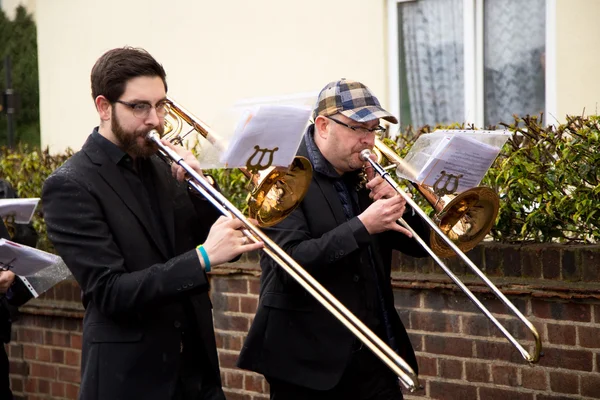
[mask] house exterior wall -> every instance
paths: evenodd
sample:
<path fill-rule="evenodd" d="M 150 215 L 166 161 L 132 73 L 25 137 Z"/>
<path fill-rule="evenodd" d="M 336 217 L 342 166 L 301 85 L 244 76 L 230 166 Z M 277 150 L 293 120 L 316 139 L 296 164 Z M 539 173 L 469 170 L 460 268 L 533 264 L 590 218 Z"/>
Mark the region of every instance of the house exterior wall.
<path fill-rule="evenodd" d="M 597 43 L 600 36 L 600 26 L 596 20 L 600 12 L 600 1 L 578 0 L 558 0 L 556 14 L 556 62 L 557 84 L 557 117 L 564 119 L 564 115 L 580 115 L 585 111 L 585 115 L 597 115 L 600 111 L 600 79 L 598 73 L 600 69 L 600 57 Z"/>
<path fill-rule="evenodd" d="M 145 48 L 159 60 L 166 69 L 170 95 L 211 126 L 230 105 L 242 99 L 318 92 L 327 82 L 344 77 L 363 81 L 385 101 L 386 97 L 384 2 L 359 0 L 308 0 L 297 2 L 271 0 L 195 1 L 174 0 L 167 2 L 161 0 L 133 1 L 108 0 L 101 2 L 73 0 L 55 0 L 37 2 L 42 146 L 50 146 L 51 151 L 61 151 L 68 146 L 79 149 L 98 119 L 90 94 L 89 73 L 96 59 L 108 49 L 128 45 Z"/>
<path fill-rule="evenodd" d="M 171 95 L 210 125 L 219 124 L 226 109 L 239 99 L 273 97 L 316 92 L 327 82 L 343 77 L 364 81 L 377 93 L 384 105 L 389 104 L 387 45 L 388 39 L 386 2 L 361 0 L 309 0 L 298 2 L 267 0 L 246 1 L 234 0 L 225 2 L 176 0 L 168 2 L 157 0 L 121 2 L 117 0 L 98 2 L 71 0 L 2 0 L 2 7 L 10 14 L 20 2 L 36 13 L 38 34 L 42 144 L 57 153 L 68 147 L 78 149 L 98 120 L 89 91 L 89 73 L 95 60 L 106 50 L 125 45 L 144 47 L 163 63 L 167 71 Z M 565 121 L 565 114 L 596 113 L 600 94 L 600 80 L 596 77 L 600 66 L 600 52 L 594 51 L 600 30 L 594 19 L 600 12 L 600 2 L 585 0 L 555 0 L 547 2 L 556 8 L 549 13 L 554 19 L 554 48 L 547 51 L 548 78 L 552 80 L 548 109 L 557 113 L 547 119 L 549 123 Z"/>

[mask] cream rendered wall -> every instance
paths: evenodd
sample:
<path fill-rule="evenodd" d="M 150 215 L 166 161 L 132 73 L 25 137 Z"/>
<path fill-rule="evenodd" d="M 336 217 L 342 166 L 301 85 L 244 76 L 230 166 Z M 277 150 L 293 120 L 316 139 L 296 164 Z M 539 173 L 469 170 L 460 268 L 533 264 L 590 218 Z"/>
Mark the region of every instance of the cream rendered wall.
<path fill-rule="evenodd" d="M 79 149 L 94 126 L 98 125 L 98 118 L 91 98 L 89 76 L 92 65 L 103 52 L 111 48 L 129 45 L 145 48 L 163 64 L 167 72 L 169 94 L 210 125 L 229 106 L 239 100 L 319 91 L 327 82 L 344 77 L 363 81 L 377 93 L 382 103 L 386 103 L 385 1 L 361 0 L 223 0 L 219 1 L 199 0 L 105 0 L 101 2 L 85 0 L 38 1 L 37 8 L 42 146 L 50 146 L 51 152 L 59 152 L 68 147 Z"/>
<path fill-rule="evenodd" d="M 566 115 L 580 115 L 585 111 L 585 115 L 600 114 L 600 55 L 598 43 L 600 39 L 600 25 L 597 20 L 600 15 L 600 0 L 557 0 L 556 22 L 557 26 L 556 35 L 557 44 L 556 51 L 557 99 L 557 117 L 563 123 Z"/>

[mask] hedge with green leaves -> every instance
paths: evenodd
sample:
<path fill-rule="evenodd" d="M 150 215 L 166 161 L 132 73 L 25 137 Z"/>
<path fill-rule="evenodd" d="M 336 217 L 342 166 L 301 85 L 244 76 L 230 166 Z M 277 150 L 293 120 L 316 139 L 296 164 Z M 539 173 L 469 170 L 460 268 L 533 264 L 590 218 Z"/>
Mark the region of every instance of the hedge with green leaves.
<path fill-rule="evenodd" d="M 596 243 L 600 238 L 600 125 L 600 116 L 569 116 L 566 123 L 556 126 L 543 126 L 538 117 L 515 118 L 514 123 L 503 126 L 513 133 L 483 180 L 482 184 L 493 188 L 500 195 L 500 207 L 498 219 L 490 234 L 496 242 L 567 242 Z M 14 150 L 0 147 L 0 177 L 8 180 L 17 190 L 20 197 L 40 197 L 42 185 L 47 176 L 71 155 L 71 151 L 56 156 L 36 148 L 20 147 Z M 245 211 L 249 182 L 239 170 L 210 170 L 222 191 L 236 206 Z M 389 143 L 398 148 L 398 153 L 403 157 L 417 137 L 434 130 L 428 126 L 415 131 L 409 128 L 398 137 L 396 143 Z M 40 234 L 39 248 L 52 250 L 47 238 L 40 206 L 34 217 L 34 226 Z M 425 208 L 431 209 L 417 194 L 414 198 Z M 474 129 L 470 127 L 455 125 L 447 128 Z"/>

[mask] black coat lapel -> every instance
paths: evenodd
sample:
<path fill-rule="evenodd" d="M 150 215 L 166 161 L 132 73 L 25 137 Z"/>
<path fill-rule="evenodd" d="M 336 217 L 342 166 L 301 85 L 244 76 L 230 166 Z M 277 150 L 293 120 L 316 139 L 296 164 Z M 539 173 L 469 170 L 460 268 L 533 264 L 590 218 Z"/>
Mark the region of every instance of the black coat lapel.
<path fill-rule="evenodd" d="M 94 140 L 90 137 L 83 146 L 82 150 L 90 157 L 91 161 L 98 165 L 98 173 L 103 179 L 121 199 L 127 208 L 134 214 L 146 231 L 149 237 L 151 237 L 154 243 L 166 260 L 170 258 L 166 245 L 157 235 L 150 222 L 145 215 L 142 208 L 127 182 L 115 164 L 111 162 L 103 151 L 95 144 Z M 116 209 L 115 212 L 120 212 Z"/>

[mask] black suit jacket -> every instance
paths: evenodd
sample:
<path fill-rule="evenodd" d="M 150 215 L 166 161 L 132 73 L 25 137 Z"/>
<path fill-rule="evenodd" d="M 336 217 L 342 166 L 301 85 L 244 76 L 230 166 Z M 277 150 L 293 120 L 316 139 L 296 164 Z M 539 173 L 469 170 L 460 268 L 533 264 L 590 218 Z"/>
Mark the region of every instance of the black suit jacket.
<path fill-rule="evenodd" d="M 184 303 L 192 312 L 199 335 L 195 340 L 204 345 L 210 364 L 203 367 L 213 372 L 215 380 L 220 382 L 207 277 L 196 255 L 195 246 L 203 242 L 219 214 L 209 202 L 189 193 L 186 185 L 172 178 L 169 167 L 154 155 L 151 160 L 162 220 L 170 245 L 153 227 L 119 169 L 90 135 L 81 150 L 50 176 L 44 184 L 42 200 L 49 238 L 81 287 L 85 309 L 83 333 L 80 399 L 89 400 L 169 399 L 174 388 L 180 356 L 181 330 Z"/>
<path fill-rule="evenodd" d="M 357 217 L 347 221 L 337 192 L 328 176 L 315 172 L 307 193 L 300 206 L 283 221 L 264 231 L 354 314 L 364 309 L 359 293 L 364 293 L 365 278 L 370 268 L 368 257 L 372 254 L 378 275 L 386 308 L 400 355 L 417 371 L 415 356 L 405 329 L 395 309 L 390 276 L 392 249 L 398 249 L 415 256 L 425 256 L 425 252 L 416 241 L 396 232 L 387 232 L 371 236 Z M 338 383 L 351 355 L 354 336 L 321 305 L 269 258 L 263 255 L 260 260 L 262 269 L 260 299 L 256 315 L 238 360 L 239 367 L 315 390 L 329 390 Z M 424 238 L 428 238 L 428 230 L 421 219 L 407 214 L 405 220 Z M 359 211 L 366 209 L 371 203 L 368 189 L 358 191 Z M 307 156 L 306 146 L 303 140 L 298 155 Z"/>

